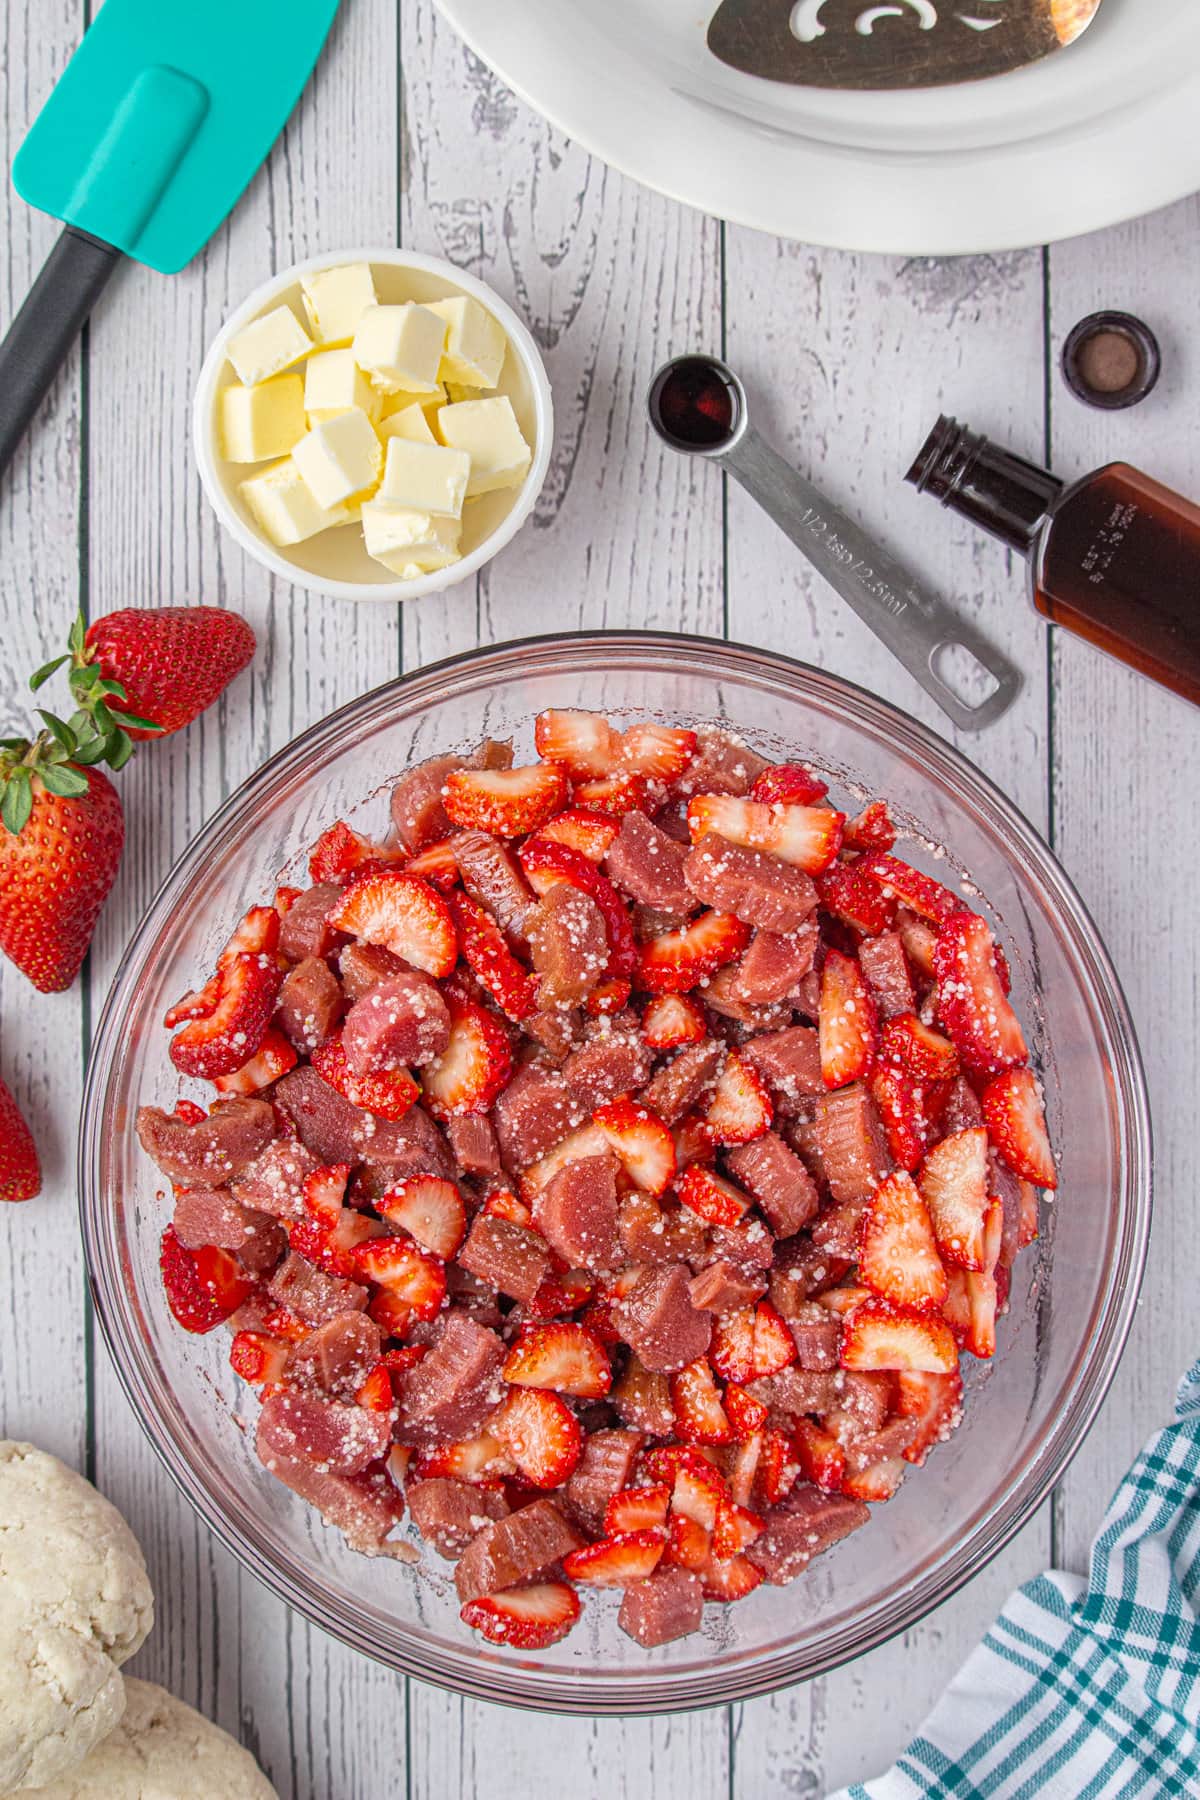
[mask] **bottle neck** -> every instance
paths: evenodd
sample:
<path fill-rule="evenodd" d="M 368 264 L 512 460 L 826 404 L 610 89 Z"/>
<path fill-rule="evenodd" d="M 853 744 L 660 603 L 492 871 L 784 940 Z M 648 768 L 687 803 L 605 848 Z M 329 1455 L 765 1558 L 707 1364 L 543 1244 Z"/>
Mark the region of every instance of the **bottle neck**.
<path fill-rule="evenodd" d="M 950 418 L 941 417 L 905 478 L 919 489 L 940 499 L 943 504 L 980 525 L 1025 555 L 1031 554 L 1046 519 L 1065 485 L 1047 471 L 1008 452 Z"/>

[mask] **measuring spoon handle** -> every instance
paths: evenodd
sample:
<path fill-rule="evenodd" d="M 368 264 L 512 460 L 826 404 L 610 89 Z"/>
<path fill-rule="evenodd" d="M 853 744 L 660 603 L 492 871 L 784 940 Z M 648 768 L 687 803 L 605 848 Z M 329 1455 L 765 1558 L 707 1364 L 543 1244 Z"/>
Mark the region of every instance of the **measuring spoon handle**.
<path fill-rule="evenodd" d="M 960 729 L 975 731 L 994 723 L 1016 699 L 1024 680 L 1018 669 L 968 622 L 959 618 L 940 598 L 921 585 L 903 565 L 793 467 L 747 423 L 728 451 L 715 458 L 733 475 Z M 964 700 L 938 672 L 937 657 L 957 647 L 965 649 L 992 677 L 997 686 L 977 705 Z"/>

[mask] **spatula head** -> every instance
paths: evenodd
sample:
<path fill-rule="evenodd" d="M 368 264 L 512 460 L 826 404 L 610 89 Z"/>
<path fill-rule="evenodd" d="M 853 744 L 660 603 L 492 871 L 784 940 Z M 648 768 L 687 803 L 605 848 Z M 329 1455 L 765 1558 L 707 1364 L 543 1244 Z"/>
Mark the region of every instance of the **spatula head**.
<path fill-rule="evenodd" d="M 853 0 L 723 0 L 708 28 L 708 48 L 721 60 L 747 73 L 798 85 L 852 89 L 898 89 L 949 85 L 1005 73 L 1042 58 L 1077 38 L 1095 16 L 1102 0 Z"/>
<path fill-rule="evenodd" d="M 16 155 L 12 179 L 27 203 L 103 240 L 160 272 L 175 272 L 195 255 L 225 218 L 266 156 L 297 101 L 332 23 L 340 0 L 106 0 Z"/>

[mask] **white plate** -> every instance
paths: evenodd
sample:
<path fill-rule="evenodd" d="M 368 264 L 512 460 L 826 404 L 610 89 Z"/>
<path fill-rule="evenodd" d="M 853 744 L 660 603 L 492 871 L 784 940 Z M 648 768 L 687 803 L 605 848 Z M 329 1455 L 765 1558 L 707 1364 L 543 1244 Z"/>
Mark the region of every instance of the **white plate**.
<path fill-rule="evenodd" d="M 736 222 L 821 245 L 903 254 L 951 254 L 1020 247 L 1098 229 L 1170 202 L 1200 188 L 1200 0 L 1105 0 L 1095 21 L 1078 42 L 1015 74 L 948 88 L 870 94 L 799 88 L 735 72 L 708 52 L 704 35 L 718 0 L 436 0 L 442 11 L 474 50 L 533 107 L 605 161 L 670 196 Z"/>

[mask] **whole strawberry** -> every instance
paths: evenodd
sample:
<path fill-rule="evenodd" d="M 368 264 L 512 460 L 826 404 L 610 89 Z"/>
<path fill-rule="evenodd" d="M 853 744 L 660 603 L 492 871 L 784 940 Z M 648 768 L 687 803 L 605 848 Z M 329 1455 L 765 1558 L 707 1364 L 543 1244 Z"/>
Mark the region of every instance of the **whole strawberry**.
<path fill-rule="evenodd" d="M 48 727 L 33 743 L 7 738 L 0 746 L 0 948 L 42 993 L 66 989 L 78 973 L 90 941 L 98 914 L 115 878 L 124 842 L 124 817 L 116 790 L 101 769 L 72 760 L 77 753 L 92 758 L 97 745 L 80 746 L 71 730 L 46 716 Z"/>
<path fill-rule="evenodd" d="M 64 661 L 70 664 L 70 686 L 78 711 L 73 726 L 86 717 L 108 741 L 106 760 L 118 767 L 129 751 L 122 738 L 141 739 L 167 735 L 184 728 L 215 701 L 231 680 L 249 663 L 257 646 L 254 631 L 238 613 L 201 605 L 158 608 L 125 608 L 102 617 L 85 628 L 82 618 L 77 619 L 69 638 L 69 653 L 50 662 L 37 672 L 31 684 L 37 689 Z"/>
<path fill-rule="evenodd" d="M 32 1198 L 40 1192 L 41 1176 L 39 1161 L 33 1137 L 11 1093 L 0 1078 L 0 1202 L 21 1202 Z"/>

